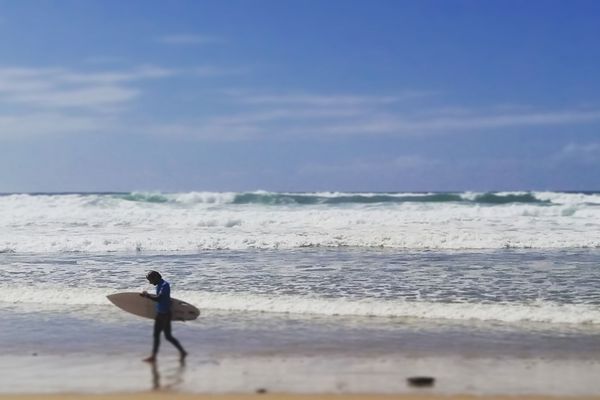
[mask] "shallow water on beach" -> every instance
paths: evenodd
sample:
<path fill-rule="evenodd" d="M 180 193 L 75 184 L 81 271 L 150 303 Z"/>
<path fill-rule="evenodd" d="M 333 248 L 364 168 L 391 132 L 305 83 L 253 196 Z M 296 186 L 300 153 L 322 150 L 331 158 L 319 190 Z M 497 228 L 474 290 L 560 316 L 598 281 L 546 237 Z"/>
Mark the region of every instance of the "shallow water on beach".
<path fill-rule="evenodd" d="M 600 249 L 452 251 L 409 251 L 342 248 L 336 249 L 252 250 L 236 251 L 206 251 L 198 253 L 118 253 L 0 254 L 0 263 L 3 276 L 1 302 L 7 304 L 52 306 L 56 308 L 71 306 L 107 305 L 106 294 L 128 290 L 152 290 L 143 277 L 148 269 L 159 269 L 172 286 L 174 295 L 208 310 L 331 316 L 414 318 L 426 320 L 477 321 L 491 321 L 511 323 L 547 322 L 552 329 L 594 326 L 600 325 L 600 298 L 596 295 L 600 279 Z"/>
<path fill-rule="evenodd" d="M 197 321 L 174 323 L 174 332 L 191 354 L 184 373 L 174 386 L 190 391 L 254 391 L 258 385 L 285 391 L 303 391 L 299 381 L 310 382 L 316 392 L 369 392 L 390 393 L 409 390 L 403 379 L 414 374 L 436 374 L 441 380 L 435 389 L 441 392 L 500 393 L 592 394 L 600 392 L 594 378 L 600 357 L 600 309 L 597 293 L 599 251 L 595 249 L 455 251 L 407 251 L 345 248 L 276 250 L 208 251 L 197 253 L 77 253 L 43 254 L 9 253 L 0 255 L 2 282 L 0 309 L 3 323 L 0 338 L 3 355 L 2 391 L 23 392 L 27 387 L 43 391 L 83 390 L 88 391 L 142 390 L 150 388 L 160 371 L 176 371 L 176 351 L 163 340 L 160 366 L 154 371 L 138 364 L 150 349 L 152 321 L 129 315 L 110 304 L 104 296 L 113 292 L 152 289 L 143 281 L 146 269 L 159 269 L 172 284 L 172 295 L 197 305 L 203 313 Z M 48 379 L 37 385 L 22 377 L 41 374 Z M 287 365 L 298 375 L 293 379 L 280 369 Z M 519 380 L 524 370 L 535 374 L 536 379 Z M 500 379 L 480 374 L 485 365 Z M 562 387 L 550 384 L 564 373 Z M 78 380 L 60 378 L 65 371 Z M 466 377 L 479 376 L 475 384 Z M 94 374 L 103 377 L 101 386 Z"/>

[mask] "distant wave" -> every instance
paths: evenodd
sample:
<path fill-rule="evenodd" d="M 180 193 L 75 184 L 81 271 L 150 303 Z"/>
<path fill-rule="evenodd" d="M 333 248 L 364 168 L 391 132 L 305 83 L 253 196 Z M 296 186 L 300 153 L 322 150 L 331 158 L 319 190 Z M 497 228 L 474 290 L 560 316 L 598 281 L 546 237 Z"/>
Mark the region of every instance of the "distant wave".
<path fill-rule="evenodd" d="M 578 248 L 600 248 L 600 193 L 533 192 L 457 193 L 349 193 L 327 192 L 318 193 L 224 192 L 153 193 L 134 192 L 130 193 L 66 194 L 12 194 L 0 196 L 0 255 L 9 253 L 151 251 L 161 252 L 211 250 L 276 249 L 314 247 L 346 247 L 414 249 Z"/>
<path fill-rule="evenodd" d="M 476 193 L 343 193 L 278 193 L 257 191 L 259 192 L 227 193 L 195 192 L 183 194 L 170 194 L 137 192 L 115 195 L 116 198 L 130 201 L 154 203 L 194 203 L 256 205 L 324 205 L 398 203 L 454 203 L 499 205 L 513 203 L 552 204 L 551 200 L 537 197 L 535 193 L 526 192 L 522 193 L 504 193 L 498 192 Z"/>
<path fill-rule="evenodd" d="M 64 197 L 107 198 L 126 201 L 159 204 L 198 204 L 281 205 L 332 205 L 355 204 L 418 203 L 445 203 L 501 205 L 514 203 L 521 204 L 537 204 L 542 205 L 576 203 L 591 205 L 600 205 L 600 192 L 442 192 L 376 192 L 372 193 L 346 192 L 277 192 L 256 191 L 252 192 L 189 192 L 173 193 L 151 192 L 109 192 L 87 193 L 68 192 L 62 193 L 2 193 L 0 197 L 14 197 L 19 198 L 30 197 L 57 198 Z"/>
<path fill-rule="evenodd" d="M 162 194 L 158 193 L 139 193 L 136 192 L 132 193 L 115 195 L 116 198 L 119 198 L 124 200 L 140 202 L 157 203 L 166 203 L 170 201 L 168 197 Z"/>
<path fill-rule="evenodd" d="M 345 204 L 363 204 L 386 203 L 421 202 L 444 202 L 463 201 L 460 195 L 448 193 L 440 194 L 407 195 L 385 194 L 339 194 L 328 196 L 321 195 L 301 194 L 258 193 L 244 193 L 236 196 L 234 200 L 234 204 L 250 204 L 283 205 L 293 204 L 302 205 L 311 205 L 328 204 L 332 205 Z"/>
<path fill-rule="evenodd" d="M 600 307 L 582 304 L 558 304 L 546 302 L 539 302 L 531 304 L 503 303 L 463 303 L 421 302 L 398 300 L 352 300 L 344 298 L 311 298 L 296 296 L 273 296 L 235 293 L 217 293 L 179 290 L 175 296 L 198 306 L 202 310 L 210 310 L 279 313 L 314 315 L 431 319 L 495 321 L 512 323 L 523 322 L 538 322 L 558 324 L 580 324 L 595 325 L 600 324 Z M 110 305 L 105 296 L 111 293 L 110 289 L 88 288 L 66 288 L 62 290 L 26 287 L 7 287 L 0 290 L 0 302 L 16 304 L 71 305 Z"/>

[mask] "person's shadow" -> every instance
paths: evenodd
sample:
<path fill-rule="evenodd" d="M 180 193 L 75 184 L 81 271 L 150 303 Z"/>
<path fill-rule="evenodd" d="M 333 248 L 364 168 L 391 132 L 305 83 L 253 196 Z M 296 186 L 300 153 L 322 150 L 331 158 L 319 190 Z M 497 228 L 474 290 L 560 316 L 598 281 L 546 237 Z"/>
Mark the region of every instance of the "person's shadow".
<path fill-rule="evenodd" d="M 158 367 L 158 362 L 151 363 L 152 381 L 152 390 L 156 391 L 165 390 L 169 390 L 179 385 L 183 382 L 183 376 L 185 368 L 185 361 L 181 361 L 177 367 L 169 369 L 164 377 L 166 381 L 161 384 L 161 373 Z"/>

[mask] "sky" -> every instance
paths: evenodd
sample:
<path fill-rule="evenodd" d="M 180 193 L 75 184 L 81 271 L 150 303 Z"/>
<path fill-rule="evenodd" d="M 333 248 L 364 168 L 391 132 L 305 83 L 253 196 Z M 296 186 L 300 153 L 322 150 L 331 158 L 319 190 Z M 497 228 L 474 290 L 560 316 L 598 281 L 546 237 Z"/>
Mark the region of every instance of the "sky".
<path fill-rule="evenodd" d="M 99 1 L 0 0 L 0 192 L 141 191 L 181 192 L 186 191 L 459 191 L 600 190 L 600 1 L 588 1 L 329 0 Z"/>

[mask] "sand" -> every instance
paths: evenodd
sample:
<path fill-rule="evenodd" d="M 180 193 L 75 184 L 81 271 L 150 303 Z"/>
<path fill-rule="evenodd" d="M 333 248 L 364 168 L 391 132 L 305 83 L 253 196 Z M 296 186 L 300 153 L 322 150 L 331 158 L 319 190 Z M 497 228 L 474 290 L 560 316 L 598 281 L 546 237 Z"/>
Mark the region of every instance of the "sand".
<path fill-rule="evenodd" d="M 360 400 L 364 399 L 375 400 L 493 400 L 549 400 L 562 399 L 585 400 L 600 400 L 600 396 L 591 396 L 561 397 L 531 395 L 517 396 L 489 396 L 455 395 L 411 394 L 387 395 L 359 394 L 346 394 L 342 395 L 328 394 L 318 394 L 314 395 L 306 394 L 244 394 L 213 395 L 209 394 L 195 394 L 172 392 L 143 392 L 123 394 L 32 394 L 0 395 L 0 400 L 31 400 L 35 399 L 46 400 L 72 400 L 76 399 L 93 400 Z"/>

